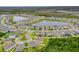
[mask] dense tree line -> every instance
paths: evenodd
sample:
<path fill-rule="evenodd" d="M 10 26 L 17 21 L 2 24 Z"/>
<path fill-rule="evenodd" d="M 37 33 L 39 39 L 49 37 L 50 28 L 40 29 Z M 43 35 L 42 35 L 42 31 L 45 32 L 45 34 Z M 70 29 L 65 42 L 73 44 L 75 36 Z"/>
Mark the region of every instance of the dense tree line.
<path fill-rule="evenodd" d="M 50 52 L 79 52 L 79 37 L 70 37 L 66 38 L 53 38 L 49 39 L 49 42 L 46 48 L 45 48 L 41 51 Z"/>
<path fill-rule="evenodd" d="M 22 10 L 24 9 L 14 9 L 12 10 L 0 10 L 0 14 L 7 14 L 5 13 L 12 14 L 24 14 L 22 13 L 27 14 L 31 14 L 41 16 L 51 17 L 52 16 L 60 17 L 73 18 L 79 19 L 79 17 L 74 15 L 69 14 L 61 12 L 55 12 L 57 11 L 53 12 L 55 11 L 51 12 L 39 10 L 27 9 Z"/>
<path fill-rule="evenodd" d="M 4 36 L 6 33 L 4 33 L 0 32 L 0 37 Z"/>

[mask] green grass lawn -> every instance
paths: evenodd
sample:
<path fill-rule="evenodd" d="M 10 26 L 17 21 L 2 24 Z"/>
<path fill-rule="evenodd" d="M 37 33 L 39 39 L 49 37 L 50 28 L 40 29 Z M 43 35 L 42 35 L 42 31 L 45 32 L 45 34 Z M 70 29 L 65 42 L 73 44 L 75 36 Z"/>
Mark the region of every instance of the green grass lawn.
<path fill-rule="evenodd" d="M 3 52 L 4 51 L 1 43 L 0 45 L 0 52 Z"/>

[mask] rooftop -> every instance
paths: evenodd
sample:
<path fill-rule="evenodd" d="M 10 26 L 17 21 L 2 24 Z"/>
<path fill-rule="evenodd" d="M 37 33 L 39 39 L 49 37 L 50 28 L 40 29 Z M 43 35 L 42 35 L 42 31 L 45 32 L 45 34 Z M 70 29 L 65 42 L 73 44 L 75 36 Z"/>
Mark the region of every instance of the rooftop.
<path fill-rule="evenodd" d="M 13 42 L 9 44 L 4 46 L 4 50 L 6 51 L 9 50 L 15 46 L 15 43 Z"/>

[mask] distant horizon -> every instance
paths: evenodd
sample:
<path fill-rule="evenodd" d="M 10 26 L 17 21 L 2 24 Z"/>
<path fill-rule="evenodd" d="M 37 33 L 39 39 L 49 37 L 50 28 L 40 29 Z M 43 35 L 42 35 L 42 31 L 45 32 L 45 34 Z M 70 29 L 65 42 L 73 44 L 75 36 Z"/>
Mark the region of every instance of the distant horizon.
<path fill-rule="evenodd" d="M 1 11 L 2 10 L 11 9 L 52 9 L 65 10 L 67 9 L 70 10 L 68 9 L 73 10 L 79 10 L 79 6 L 0 6 Z"/>

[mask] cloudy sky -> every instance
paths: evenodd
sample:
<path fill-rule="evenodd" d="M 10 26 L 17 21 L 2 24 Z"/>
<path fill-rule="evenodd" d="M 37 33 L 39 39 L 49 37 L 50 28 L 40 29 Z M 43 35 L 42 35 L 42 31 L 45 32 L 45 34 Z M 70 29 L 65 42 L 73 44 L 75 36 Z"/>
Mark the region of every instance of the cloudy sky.
<path fill-rule="evenodd" d="M 79 6 L 79 0 L 0 0 L 0 6 L 63 6 L 61 5 L 66 6 Z"/>

